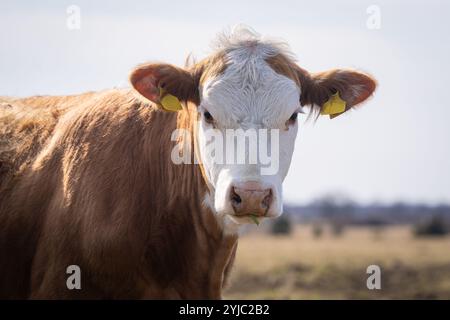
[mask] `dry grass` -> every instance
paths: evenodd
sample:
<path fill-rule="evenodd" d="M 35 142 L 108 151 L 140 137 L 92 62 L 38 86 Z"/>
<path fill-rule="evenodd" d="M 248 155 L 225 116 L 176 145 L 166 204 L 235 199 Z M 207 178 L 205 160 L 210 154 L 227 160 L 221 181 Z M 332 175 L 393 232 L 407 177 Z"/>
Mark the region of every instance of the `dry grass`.
<path fill-rule="evenodd" d="M 311 299 L 320 298 L 331 299 L 354 298 L 372 299 L 387 298 L 450 298 L 450 237 L 438 238 L 416 238 L 412 235 L 410 227 L 390 227 L 380 231 L 360 227 L 347 229 L 341 236 L 337 237 L 326 231 L 320 238 L 314 238 L 311 226 L 298 226 L 292 235 L 279 237 L 260 232 L 255 232 L 242 236 L 239 245 L 237 259 L 229 287 L 225 293 L 225 298 L 254 299 Z M 366 267 L 372 264 L 380 265 L 382 273 L 382 290 L 368 290 L 366 286 Z"/>

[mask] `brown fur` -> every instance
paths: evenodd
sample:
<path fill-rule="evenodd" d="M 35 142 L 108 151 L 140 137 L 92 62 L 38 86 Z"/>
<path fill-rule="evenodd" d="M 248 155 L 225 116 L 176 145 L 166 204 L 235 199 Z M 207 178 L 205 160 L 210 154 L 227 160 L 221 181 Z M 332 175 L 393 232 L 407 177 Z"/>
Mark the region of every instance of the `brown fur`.
<path fill-rule="evenodd" d="M 170 160 L 170 152 L 174 143 L 169 140 L 172 130 L 179 126 L 177 114 L 162 112 L 134 97 L 133 93 L 127 90 L 114 90 L 105 92 L 69 97 L 41 97 L 19 100 L 9 100 L 1 105 L 0 121 L 2 125 L 0 152 L 1 165 L 0 214 L 0 298 L 219 298 L 235 253 L 237 237 L 224 235 L 213 214 L 201 204 L 206 188 L 197 165 L 174 165 Z M 82 290 L 68 290 L 66 286 L 66 267 L 72 264 L 80 265 L 82 273 Z"/>

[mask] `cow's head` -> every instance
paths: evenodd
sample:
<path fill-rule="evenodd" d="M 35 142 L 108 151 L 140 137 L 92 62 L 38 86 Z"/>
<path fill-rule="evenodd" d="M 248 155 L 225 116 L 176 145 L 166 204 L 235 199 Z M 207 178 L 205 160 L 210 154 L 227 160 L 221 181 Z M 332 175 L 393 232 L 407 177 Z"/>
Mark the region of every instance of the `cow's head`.
<path fill-rule="evenodd" d="M 252 222 L 263 217 L 276 217 L 282 213 L 282 184 L 290 164 L 298 127 L 297 117 L 303 106 L 310 106 L 311 110 L 327 114 L 334 117 L 352 108 L 367 99 L 375 89 L 375 81 L 367 75 L 355 71 L 337 69 L 325 72 L 311 74 L 298 66 L 284 44 L 271 41 L 264 41 L 248 30 L 239 30 L 222 39 L 220 48 L 207 59 L 184 69 L 166 64 L 148 64 L 137 67 L 131 74 L 130 80 L 134 88 L 143 96 L 163 109 L 180 110 L 188 113 L 187 103 L 194 105 L 198 120 L 194 134 L 204 178 L 210 189 L 205 202 L 219 215 L 227 217 L 235 224 Z M 184 102 L 181 107 L 173 96 Z M 225 154 L 218 156 L 223 149 Z"/>

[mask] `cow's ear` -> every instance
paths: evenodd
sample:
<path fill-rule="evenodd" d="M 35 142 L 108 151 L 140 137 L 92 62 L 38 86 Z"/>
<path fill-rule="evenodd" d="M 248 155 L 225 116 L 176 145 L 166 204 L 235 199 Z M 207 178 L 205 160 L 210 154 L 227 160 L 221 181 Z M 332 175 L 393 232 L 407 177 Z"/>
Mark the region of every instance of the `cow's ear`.
<path fill-rule="evenodd" d="M 181 106 L 180 101 L 185 102 L 190 101 L 198 104 L 199 99 L 198 82 L 195 76 L 188 71 L 168 64 L 153 63 L 137 66 L 131 73 L 129 78 L 132 86 L 141 95 L 154 103 L 162 109 L 169 111 L 174 111 L 181 110 Z"/>
<path fill-rule="evenodd" d="M 311 74 L 301 69 L 299 76 L 302 88 L 301 101 L 301 105 L 309 105 L 320 108 L 320 113 L 328 115 L 332 118 L 337 116 L 345 112 L 361 103 L 371 96 L 376 87 L 376 83 L 374 79 L 368 75 L 356 71 L 336 69 L 329 71 Z"/>

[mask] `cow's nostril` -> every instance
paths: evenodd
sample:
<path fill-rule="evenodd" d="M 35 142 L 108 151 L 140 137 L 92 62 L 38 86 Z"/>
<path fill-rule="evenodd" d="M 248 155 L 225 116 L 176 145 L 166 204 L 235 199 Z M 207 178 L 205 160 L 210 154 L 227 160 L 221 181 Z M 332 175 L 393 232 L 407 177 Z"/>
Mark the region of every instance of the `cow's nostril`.
<path fill-rule="evenodd" d="M 241 203 L 242 201 L 241 197 L 237 194 L 234 188 L 232 188 L 230 198 L 231 196 L 231 201 L 235 204 L 237 205 Z"/>

